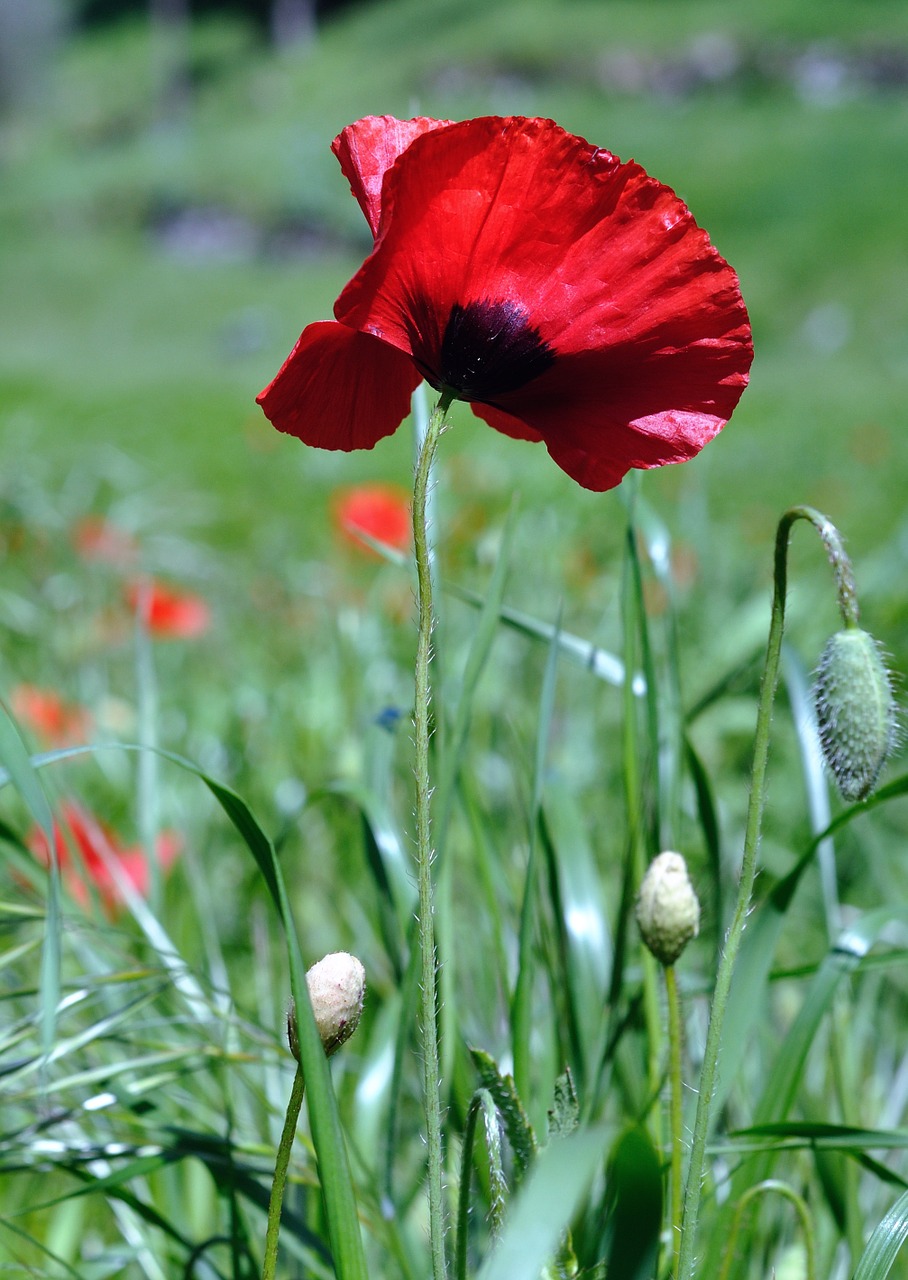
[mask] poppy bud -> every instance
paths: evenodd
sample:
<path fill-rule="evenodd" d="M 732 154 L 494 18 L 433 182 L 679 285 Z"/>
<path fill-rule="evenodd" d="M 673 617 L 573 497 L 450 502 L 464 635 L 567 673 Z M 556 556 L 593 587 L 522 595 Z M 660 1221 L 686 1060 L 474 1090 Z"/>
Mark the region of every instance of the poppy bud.
<path fill-rule="evenodd" d="M 355 1031 L 360 1021 L 365 993 L 365 969 L 357 958 L 345 952 L 328 954 L 307 971 L 306 980 L 316 1024 L 326 1055 L 330 1057 Z M 288 1037 L 291 1051 L 296 1060 L 300 1061 L 295 1004 L 291 1002 L 288 1018 Z"/>
<path fill-rule="evenodd" d="M 856 627 L 848 627 L 832 636 L 823 650 L 816 673 L 813 693 L 821 746 L 827 763 L 844 798 L 850 801 L 862 800 L 872 792 L 882 767 L 897 741 L 896 707 L 889 675 L 877 643 L 869 633 Z"/>
<path fill-rule="evenodd" d="M 699 902 L 690 880 L 684 858 L 679 853 L 667 851 L 660 854 L 652 861 L 642 881 L 636 907 L 636 916 L 641 935 L 646 946 L 659 962 L 667 967 L 675 962 L 689 941 L 697 935 L 699 928 Z"/>

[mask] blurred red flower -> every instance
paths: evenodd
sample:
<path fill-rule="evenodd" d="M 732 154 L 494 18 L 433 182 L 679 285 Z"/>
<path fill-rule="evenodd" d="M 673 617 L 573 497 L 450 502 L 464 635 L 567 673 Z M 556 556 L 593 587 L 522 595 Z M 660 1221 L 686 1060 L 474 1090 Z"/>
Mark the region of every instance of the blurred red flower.
<path fill-rule="evenodd" d="M 126 589 L 126 597 L 130 606 L 142 619 L 151 634 L 163 638 L 195 638 L 205 633 L 211 626 L 211 611 L 206 601 L 194 593 L 179 591 L 155 580 L 143 580 L 130 583 Z"/>
<path fill-rule="evenodd" d="M 66 701 L 55 691 L 24 683 L 13 688 L 10 694 L 10 706 L 15 716 L 45 742 L 53 747 L 62 747 L 85 741 L 91 731 L 92 721 L 91 715 L 85 708 Z"/>
<path fill-rule="evenodd" d="M 309 325 L 258 403 L 275 426 L 311 445 L 333 449 L 369 448 L 396 429 L 408 412 L 411 394 L 420 379 L 471 404 L 475 414 L 507 435 L 544 442 L 554 461 L 580 484 L 595 491 L 610 488 L 632 467 L 649 468 L 690 458 L 726 424 L 747 382 L 752 353 L 750 326 L 736 276 L 678 197 L 634 162 L 625 163 L 544 119 L 482 118 L 460 122 L 368 116 L 343 130 L 332 147 L 375 236 L 374 250 L 334 304 L 335 321 Z"/>
<path fill-rule="evenodd" d="M 82 906 L 87 906 L 90 900 L 89 886 L 93 886 L 109 914 L 113 915 L 122 904 L 123 898 L 111 865 L 116 865 L 131 886 L 142 896 L 147 896 L 150 880 L 148 861 L 144 850 L 138 847 L 123 848 L 112 830 L 76 801 L 67 799 L 59 807 L 62 823 L 54 823 L 54 846 L 62 877 L 71 896 Z M 162 870 L 167 871 L 182 850 L 182 841 L 176 832 L 166 831 L 159 835 L 156 846 L 156 855 Z M 47 866 L 50 861 L 47 839 L 41 828 L 34 828 L 28 838 L 28 844 L 37 859 Z M 76 856 L 71 853 L 74 845 Z"/>
<path fill-rule="evenodd" d="M 359 535 L 364 534 L 374 540 L 404 551 L 410 546 L 412 523 L 407 491 L 397 486 L 374 483 L 341 490 L 333 497 L 332 510 L 335 526 L 346 539 L 365 551 L 374 554 L 373 550 Z"/>
<path fill-rule="evenodd" d="M 71 536 L 73 545 L 78 554 L 87 561 L 107 563 L 122 568 L 134 563 L 138 554 L 138 547 L 134 538 L 123 529 L 99 516 L 87 515 L 78 521 L 73 528 Z"/>

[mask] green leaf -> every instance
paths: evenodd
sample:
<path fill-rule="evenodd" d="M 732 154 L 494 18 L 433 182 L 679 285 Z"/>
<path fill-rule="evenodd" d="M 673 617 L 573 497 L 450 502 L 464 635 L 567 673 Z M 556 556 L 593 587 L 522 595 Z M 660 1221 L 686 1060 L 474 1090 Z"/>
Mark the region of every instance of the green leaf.
<path fill-rule="evenodd" d="M 563 1138 L 576 1130 L 579 1120 L 579 1103 L 571 1074 L 569 1069 L 556 1078 L 553 1105 L 548 1114 L 548 1140 L 555 1140 Z"/>
<path fill-rule="evenodd" d="M 888 1275 L 897 1256 L 908 1235 L 908 1192 L 905 1192 L 892 1207 L 874 1231 L 854 1273 L 853 1280 L 883 1280 Z"/>
<path fill-rule="evenodd" d="M 617 1141 L 611 1153 L 608 1174 L 609 1198 L 615 1203 L 610 1223 L 610 1241 L 607 1264 L 608 1280 L 649 1280 L 654 1271 L 662 1220 L 662 1177 L 661 1160 L 644 1128 L 636 1126 L 624 1133 Z"/>
<path fill-rule="evenodd" d="M 537 1140 L 512 1077 L 500 1073 L 494 1059 L 483 1050 L 470 1046 L 470 1054 L 478 1072 L 482 1086 L 490 1093 L 502 1117 L 508 1139 L 514 1154 L 517 1169 L 520 1176 L 527 1172 L 537 1153 Z"/>
<path fill-rule="evenodd" d="M 512 1205 L 503 1235 L 497 1247 L 479 1270 L 477 1280 L 538 1280 L 541 1271 L 557 1252 L 560 1240 L 570 1224 L 602 1158 L 607 1138 L 604 1129 L 595 1129 L 571 1135 L 541 1151 L 530 1175 Z"/>
<path fill-rule="evenodd" d="M 466 1280 L 467 1268 L 467 1236 L 470 1217 L 470 1195 L 475 1141 L 478 1118 L 482 1116 L 489 1165 L 491 1237 L 493 1241 L 499 1237 L 504 1214 L 506 1186 L 501 1157 L 500 1131 L 494 1099 L 487 1089 L 481 1087 L 473 1096 L 468 1109 L 461 1154 L 461 1169 L 456 1226 L 454 1280 Z"/>

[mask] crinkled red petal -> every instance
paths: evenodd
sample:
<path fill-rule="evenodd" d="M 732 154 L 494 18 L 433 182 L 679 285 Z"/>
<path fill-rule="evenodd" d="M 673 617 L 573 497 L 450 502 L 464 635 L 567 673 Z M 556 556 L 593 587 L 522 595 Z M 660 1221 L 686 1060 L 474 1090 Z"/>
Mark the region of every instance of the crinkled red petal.
<path fill-rule="evenodd" d="M 381 218 L 381 201 L 382 183 L 386 172 L 417 137 L 450 123 L 422 117 L 404 121 L 388 116 L 369 116 L 357 121 L 344 129 L 332 143 L 332 148 L 351 187 L 352 192 L 364 212 L 374 237 L 378 235 Z"/>
<path fill-rule="evenodd" d="M 418 135 L 385 174 L 381 237 L 376 248 L 334 306 L 337 318 L 407 352 L 438 350 L 452 306 L 483 300 L 515 302 L 555 355 L 554 366 L 523 387 L 474 410 L 507 434 L 543 437 L 557 462 L 588 488 L 610 488 L 632 466 L 653 466 L 691 456 L 724 425 L 746 384 L 752 353 L 749 323 L 736 276 L 677 197 L 632 162 L 625 164 L 545 120 L 486 118 Z"/>
<path fill-rule="evenodd" d="M 256 398 L 274 427 L 313 446 L 344 451 L 373 448 L 377 441 L 394 432 L 409 412 L 410 398 L 421 377 L 410 359 L 394 347 L 332 321 L 308 325 L 273 381 Z"/>
<path fill-rule="evenodd" d="M 516 421 L 539 433 L 554 460 L 582 486 L 599 491 L 615 486 L 630 468 L 650 468 L 689 459 L 720 431 L 730 416 L 746 384 L 748 376 L 733 342 L 705 338 L 680 347 L 651 348 L 645 343 L 561 357 L 554 367 L 526 386 L 501 398 L 496 407 L 473 405 L 474 412 L 500 430 L 517 433 L 507 425 Z"/>

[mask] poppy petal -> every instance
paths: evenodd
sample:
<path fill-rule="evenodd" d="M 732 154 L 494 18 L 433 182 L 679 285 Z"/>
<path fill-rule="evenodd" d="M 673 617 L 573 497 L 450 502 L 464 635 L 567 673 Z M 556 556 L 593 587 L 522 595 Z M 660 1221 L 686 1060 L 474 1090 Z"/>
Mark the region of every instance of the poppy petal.
<path fill-rule="evenodd" d="M 692 455 L 725 424 L 745 385 L 752 356 L 749 322 L 736 277 L 676 195 L 639 168 L 566 133 L 550 121 L 494 118 L 469 121 L 417 137 L 386 174 L 381 240 L 334 306 L 337 318 L 413 354 L 422 373 L 437 385 L 445 385 L 446 347 L 454 317 L 473 343 L 466 363 L 474 380 L 461 397 L 473 400 L 476 413 L 507 434 L 543 436 L 565 458 L 573 451 L 604 458 L 602 468 L 581 468 L 599 488 L 605 476 L 622 476 L 629 466 L 652 466 Z M 501 364 L 476 378 L 475 352 Z"/>
<path fill-rule="evenodd" d="M 561 357 L 553 368 L 524 388 L 501 397 L 496 407 L 473 405 L 474 412 L 499 430 L 516 421 L 536 431 L 557 463 L 584 487 L 601 490 L 615 486 L 630 468 L 650 468 L 690 459 L 719 432 L 730 416 L 746 384 L 748 375 L 733 344 L 705 340 L 686 347 L 649 350 L 645 343 L 632 344 L 626 348 Z"/>
<path fill-rule="evenodd" d="M 492 406 L 474 403 L 471 407 L 474 414 L 500 432 L 512 438 L 538 442 L 544 440 L 541 432 L 531 427 L 519 419 Z"/>
<path fill-rule="evenodd" d="M 373 236 L 377 238 L 381 219 L 381 203 L 382 183 L 386 172 L 417 137 L 451 122 L 419 117 L 408 121 L 402 121 L 390 116 L 368 116 L 345 128 L 333 141 L 332 149 L 370 226 Z"/>
<path fill-rule="evenodd" d="M 394 347 L 342 325 L 329 321 L 308 325 L 273 381 L 257 396 L 257 402 L 276 428 L 313 446 L 347 451 L 372 448 L 379 440 L 394 432 L 409 412 L 411 394 L 421 379 L 411 360 Z"/>

